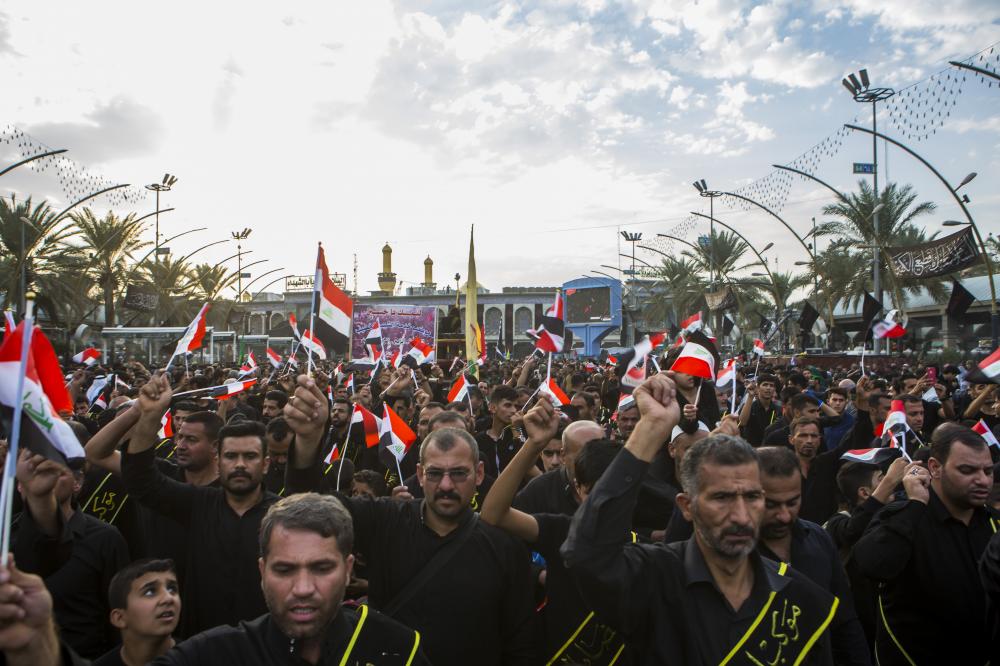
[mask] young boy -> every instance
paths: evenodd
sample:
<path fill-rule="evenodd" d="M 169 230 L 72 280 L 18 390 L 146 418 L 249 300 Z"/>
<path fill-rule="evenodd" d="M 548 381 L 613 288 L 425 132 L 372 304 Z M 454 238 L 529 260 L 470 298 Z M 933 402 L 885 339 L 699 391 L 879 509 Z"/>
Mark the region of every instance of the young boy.
<path fill-rule="evenodd" d="M 172 559 L 159 560 L 140 560 L 125 567 L 114 576 L 109 584 L 110 621 L 121 633 L 122 644 L 93 662 L 93 666 L 138 666 L 146 664 L 163 654 L 173 646 L 175 641 L 172 635 L 179 622 L 181 603 L 178 583 Z"/>

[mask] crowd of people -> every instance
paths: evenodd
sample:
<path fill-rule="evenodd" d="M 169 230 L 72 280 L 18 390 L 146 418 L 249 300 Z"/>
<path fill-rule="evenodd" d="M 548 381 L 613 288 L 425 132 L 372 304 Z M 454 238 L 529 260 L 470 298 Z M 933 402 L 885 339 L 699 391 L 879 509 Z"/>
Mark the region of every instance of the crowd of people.
<path fill-rule="evenodd" d="M 624 387 L 612 365 L 571 359 L 490 360 L 479 367 L 431 363 L 341 374 L 327 361 L 310 372 L 256 372 L 257 383 L 222 400 L 190 391 L 246 379 L 236 366 L 192 364 L 162 372 L 133 361 L 78 370 L 68 383 L 76 411 L 66 416 L 87 454 L 68 468 L 26 451 L 18 459 L 10 562 L 0 569 L 0 644 L 6 664 L 177 664 L 585 664 L 977 664 L 1000 663 L 1000 487 L 995 484 L 1000 420 L 998 385 L 967 382 L 968 367 L 870 359 L 865 371 L 849 362 L 831 369 L 768 359 L 740 364 L 734 383 L 719 385 L 670 369 L 671 351 L 637 388 Z M 354 403 L 379 416 L 387 405 L 417 436 L 397 465 L 387 465 L 378 445 L 356 421 Z M 99 407 L 88 387 L 113 372 L 115 387 Z M 460 400 L 447 401 L 459 373 L 478 373 Z M 539 387 L 551 376 L 567 404 Z"/>

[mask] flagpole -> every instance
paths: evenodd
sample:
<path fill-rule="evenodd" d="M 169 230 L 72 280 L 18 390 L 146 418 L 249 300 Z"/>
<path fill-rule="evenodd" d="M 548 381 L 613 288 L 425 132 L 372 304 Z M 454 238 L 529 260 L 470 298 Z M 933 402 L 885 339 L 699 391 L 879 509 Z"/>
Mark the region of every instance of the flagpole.
<path fill-rule="evenodd" d="M 704 378 L 699 378 L 700 380 L 696 392 L 696 396 L 694 402 L 694 404 L 697 408 L 700 401 L 700 394 L 702 386 L 704 383 Z"/>
<path fill-rule="evenodd" d="M 349 438 L 353 424 L 353 415 L 352 413 L 344 442 L 344 449 L 341 453 L 338 468 L 336 484 L 336 489 L 339 493 L 340 487 L 340 482 L 342 471 L 344 458 L 346 457 Z M 332 432 L 332 425 L 331 430 Z"/>
<path fill-rule="evenodd" d="M 759 366 L 761 355 L 758 354 L 757 357 L 755 366 L 754 377 L 755 381 L 757 381 L 759 370 Z"/>
<path fill-rule="evenodd" d="M 3 512 L 2 534 L 0 548 L 0 563 L 6 567 L 9 553 L 12 511 L 12 501 L 15 490 L 17 461 L 19 454 L 19 444 L 23 411 L 23 399 L 28 360 L 33 329 L 33 314 L 34 302 L 33 298 L 27 298 L 23 324 L 22 343 L 17 384 L 8 451 L 5 465 L 2 489 L 0 492 L 0 508 Z"/>
<path fill-rule="evenodd" d="M 866 348 L 865 340 L 862 344 L 862 350 L 860 360 L 860 365 L 862 376 L 865 376 L 864 359 Z"/>
<path fill-rule="evenodd" d="M 317 297 L 317 288 L 322 290 L 322 284 L 316 280 L 314 270 L 314 288 L 312 294 L 310 313 L 310 324 L 308 332 L 315 340 L 314 318 L 315 314 L 315 308 Z M 307 352 L 308 356 L 307 361 L 307 374 L 311 375 L 313 371 L 312 345 L 309 345 Z M 321 243 L 318 243 L 317 258 L 317 269 L 318 271 L 319 248 L 321 248 Z"/>
<path fill-rule="evenodd" d="M 733 368 L 732 386 L 731 405 L 731 413 L 736 415 L 736 392 L 737 394 L 736 385 L 736 364 L 734 359 Z"/>
<path fill-rule="evenodd" d="M 403 476 L 401 471 L 400 462 L 399 458 L 394 454 L 393 456 L 396 462 L 398 476 L 399 478 L 399 485 L 403 487 L 404 483 Z"/>

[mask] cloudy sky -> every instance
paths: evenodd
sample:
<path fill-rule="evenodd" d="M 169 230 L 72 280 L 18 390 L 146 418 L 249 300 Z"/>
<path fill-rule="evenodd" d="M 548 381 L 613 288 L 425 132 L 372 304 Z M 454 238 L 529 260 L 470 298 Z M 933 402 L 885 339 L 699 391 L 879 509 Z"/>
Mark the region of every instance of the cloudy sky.
<path fill-rule="evenodd" d="M 0 126 L 10 123 L 51 148 L 66 148 L 77 164 L 114 183 L 150 184 L 169 171 L 180 179 L 161 205 L 177 208 L 161 218 L 166 237 L 198 226 L 209 229 L 170 243 L 176 254 L 227 237 L 233 229 L 254 228 L 246 246 L 277 275 L 311 273 L 316 240 L 323 241 L 332 270 L 349 273 L 356 253 L 361 291 L 374 289 L 384 241 L 394 246 L 394 268 L 403 284 L 421 282 L 424 256 L 434 257 L 438 284 L 466 271 L 469 226 L 475 224 L 480 282 L 494 290 L 511 285 L 554 285 L 619 261 L 618 230 L 679 234 L 693 241 L 703 227 L 684 222 L 690 211 L 708 211 L 690 183 L 704 177 L 713 188 L 731 191 L 768 176 L 772 163 L 788 163 L 856 118 L 870 125 L 870 112 L 853 102 L 840 83 L 842 75 L 867 66 L 874 84 L 919 92 L 957 89 L 929 76 L 948 69 L 947 60 L 966 58 L 1000 41 L 1000 4 L 995 0 L 631 1 L 463 2 L 447 0 L 282 3 L 178 1 L 162 4 L 111 1 L 95 3 L 8 0 L 0 6 L 0 61 L 7 93 L 0 97 Z M 970 78 L 960 88 L 935 134 L 911 144 L 956 184 L 971 170 L 981 174 L 968 188 L 973 214 L 986 231 L 999 232 L 1000 90 Z M 806 254 L 791 235 L 765 214 L 719 204 L 715 212 L 760 246 L 773 241 L 777 268 L 787 270 Z M 927 226 L 961 215 L 945 190 L 905 153 L 889 149 L 886 177 L 913 185 L 940 207 Z M 853 133 L 815 164 L 816 174 L 843 190 L 855 187 L 850 162 L 871 160 L 871 140 Z M 801 234 L 831 197 L 821 188 L 796 180 L 780 212 Z M 0 181 L 0 195 L 50 197 L 56 207 L 66 199 L 53 173 L 19 170 Z M 880 117 L 880 128 L 896 137 L 913 112 L 905 109 Z M 235 252 L 224 243 L 193 257 L 213 263 Z M 154 210 L 150 198 L 117 207 L 120 212 Z M 0 165 L 18 159 L 12 145 L 1 145 Z M 112 203 L 103 197 L 93 205 L 102 212 Z"/>

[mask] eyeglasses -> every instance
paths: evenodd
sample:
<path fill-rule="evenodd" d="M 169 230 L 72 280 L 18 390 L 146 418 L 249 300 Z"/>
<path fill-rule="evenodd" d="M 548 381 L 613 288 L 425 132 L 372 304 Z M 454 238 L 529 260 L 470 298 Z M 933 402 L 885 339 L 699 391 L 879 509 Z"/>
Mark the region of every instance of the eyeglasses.
<path fill-rule="evenodd" d="M 424 475 L 427 480 L 433 483 L 439 483 L 446 474 L 453 483 L 461 483 L 467 480 L 472 472 L 467 468 L 460 468 L 445 470 L 434 468 L 425 469 Z"/>

